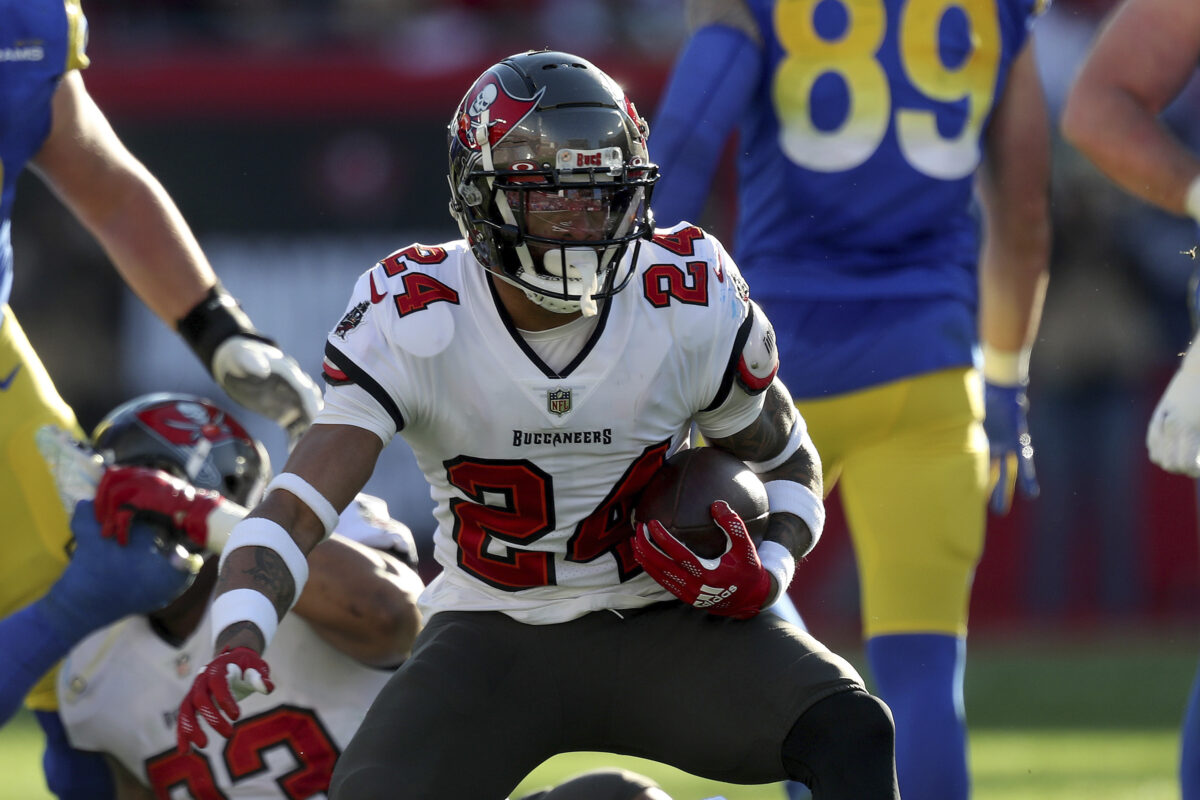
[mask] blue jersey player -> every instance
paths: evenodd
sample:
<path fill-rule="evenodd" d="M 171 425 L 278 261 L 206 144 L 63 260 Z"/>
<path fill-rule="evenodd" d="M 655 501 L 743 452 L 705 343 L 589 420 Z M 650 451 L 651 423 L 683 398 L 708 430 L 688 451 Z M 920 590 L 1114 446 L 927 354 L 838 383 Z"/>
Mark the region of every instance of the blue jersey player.
<path fill-rule="evenodd" d="M 1200 6 L 1191 0 L 1129 0 L 1114 13 L 1081 69 L 1069 95 L 1062 121 L 1063 135 L 1125 190 L 1169 212 L 1190 216 L 1200 225 L 1200 154 L 1189 149 L 1160 122 L 1157 114 L 1177 97 L 1200 63 Z M 1193 342 L 1153 413 L 1147 433 L 1147 444 L 1151 461 L 1170 471 L 1200 478 L 1200 350 Z M 1194 682 L 1184 720 L 1180 753 L 1180 781 L 1183 800 L 1200 800 L 1200 674 Z M 1180 242 L 1180 250 L 1189 250 L 1196 242 Z"/>
<path fill-rule="evenodd" d="M 1028 356 L 1040 314 L 1049 254 L 1049 125 L 1029 34 L 1039 0 L 693 0 L 688 7 L 691 31 L 656 115 L 650 153 L 663 173 L 653 199 L 657 225 L 699 219 L 726 139 L 737 130 L 738 207 L 734 257 L 776 326 L 783 381 L 790 387 L 824 463 L 825 487 L 839 483 L 861 576 L 862 625 L 871 672 L 896 721 L 899 785 L 906 800 L 960 800 L 970 794 L 962 688 L 970 586 L 983 547 L 989 486 L 994 510 L 1007 511 L 1016 485 L 1031 496 L 1037 491 L 1025 418 Z"/>
<path fill-rule="evenodd" d="M 320 393 L 296 363 L 256 330 L 217 280 L 183 218 L 158 181 L 126 150 L 85 88 L 80 72 L 86 65 L 86 20 L 77 0 L 0 0 L 0 443 L 0 534 L 5 556 L 0 561 L 0 724 L 10 717 L 25 695 L 52 737 L 62 732 L 51 712 L 56 705 L 53 677 L 44 672 L 74 641 L 117 615 L 160 606 L 178 586 L 139 585 L 127 578 L 157 552 L 136 546 L 114 554 L 117 543 L 101 538 L 92 513 L 76 512 L 74 561 L 68 556 L 72 534 L 50 470 L 39 452 L 35 438 L 42 426 L 53 426 L 83 439 L 73 413 L 58 393 L 8 305 L 14 266 L 9 224 L 18 179 L 27 165 L 42 178 L 100 243 L 126 283 L 168 324 L 178 330 L 228 393 L 244 405 L 299 432 L 319 409 Z M 50 775 L 51 786 L 62 795 L 72 790 Z M 87 788 L 79 796 L 100 797 Z M 42 279 L 50 283 L 62 277 L 47 275 Z"/>

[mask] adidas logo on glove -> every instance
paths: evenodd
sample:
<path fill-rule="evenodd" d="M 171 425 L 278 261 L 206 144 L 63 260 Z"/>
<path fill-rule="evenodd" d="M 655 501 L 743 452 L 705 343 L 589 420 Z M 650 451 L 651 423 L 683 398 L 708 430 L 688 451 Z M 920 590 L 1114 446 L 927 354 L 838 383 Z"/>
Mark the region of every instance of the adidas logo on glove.
<path fill-rule="evenodd" d="M 692 605 L 698 608 L 705 608 L 714 605 L 727 599 L 735 593 L 738 587 L 734 585 L 724 588 L 717 588 L 709 586 L 706 584 L 701 587 L 700 592 Z"/>

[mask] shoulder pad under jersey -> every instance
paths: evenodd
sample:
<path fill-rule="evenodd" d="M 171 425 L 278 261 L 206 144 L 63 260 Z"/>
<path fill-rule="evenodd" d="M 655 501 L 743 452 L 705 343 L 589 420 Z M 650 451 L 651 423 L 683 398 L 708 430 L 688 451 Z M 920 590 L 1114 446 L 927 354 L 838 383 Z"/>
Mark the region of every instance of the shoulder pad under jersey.
<path fill-rule="evenodd" d="M 744 324 L 749 327 L 737 366 L 737 380 L 749 394 L 757 394 L 763 391 L 772 383 L 778 370 L 779 362 L 775 333 L 769 320 L 757 303 L 750 301 L 750 312 Z"/>

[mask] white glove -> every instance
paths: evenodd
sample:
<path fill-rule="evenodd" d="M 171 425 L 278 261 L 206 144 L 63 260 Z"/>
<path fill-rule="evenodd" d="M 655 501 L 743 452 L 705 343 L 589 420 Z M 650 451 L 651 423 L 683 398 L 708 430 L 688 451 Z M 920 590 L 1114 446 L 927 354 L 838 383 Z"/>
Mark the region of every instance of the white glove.
<path fill-rule="evenodd" d="M 95 497 L 97 486 L 105 471 L 105 461 L 91 447 L 75 439 L 66 431 L 55 425 L 48 424 L 40 427 L 35 433 L 35 443 L 54 479 L 62 504 L 68 515 L 73 513 L 78 502 L 82 500 L 90 500 Z"/>
<path fill-rule="evenodd" d="M 1146 439 L 1151 461 L 1168 471 L 1200 478 L 1200 356 L 1193 342 L 1161 398 L 1151 418 Z"/>
<path fill-rule="evenodd" d="M 273 687 L 268 687 L 263 675 L 258 669 L 253 667 L 245 668 L 235 663 L 227 663 L 226 668 L 226 675 L 231 693 L 236 701 L 240 702 L 253 693 L 269 694 Z"/>
<path fill-rule="evenodd" d="M 242 335 L 233 335 L 221 343 L 214 352 L 211 366 L 214 379 L 228 395 L 242 406 L 273 420 L 286 430 L 291 444 L 307 429 L 323 404 L 321 391 L 292 357 L 286 355 L 275 345 Z"/>
<path fill-rule="evenodd" d="M 95 498 L 98 486 L 105 473 L 107 466 L 103 458 L 88 445 L 75 439 L 70 433 L 55 425 L 48 424 L 40 427 L 35 433 L 35 443 L 54 479 L 61 503 L 69 516 L 74 515 L 78 502 Z M 183 573 L 197 574 L 203 563 L 202 557 L 192 553 L 179 542 L 169 542 L 158 538 L 156 544 L 174 567 Z"/>
<path fill-rule="evenodd" d="M 335 532 L 350 539 L 373 548 L 393 552 L 415 569 L 418 562 L 418 555 L 413 534 L 407 525 L 391 517 L 386 501 L 381 498 L 360 492 L 341 514 Z"/>

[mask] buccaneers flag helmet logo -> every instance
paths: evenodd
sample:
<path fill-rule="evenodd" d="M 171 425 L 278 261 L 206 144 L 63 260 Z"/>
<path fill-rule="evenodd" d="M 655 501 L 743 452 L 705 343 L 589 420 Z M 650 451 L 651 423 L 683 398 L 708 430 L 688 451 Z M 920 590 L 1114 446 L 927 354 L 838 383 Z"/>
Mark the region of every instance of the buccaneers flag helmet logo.
<path fill-rule="evenodd" d="M 544 86 L 531 98 L 518 98 L 509 94 L 495 74 L 488 72 L 483 75 L 466 95 L 457 115 L 457 137 L 464 147 L 476 151 L 482 149 L 478 137 L 478 131 L 484 112 L 488 114 L 488 146 L 495 146 L 536 107 L 545 91 Z"/>

